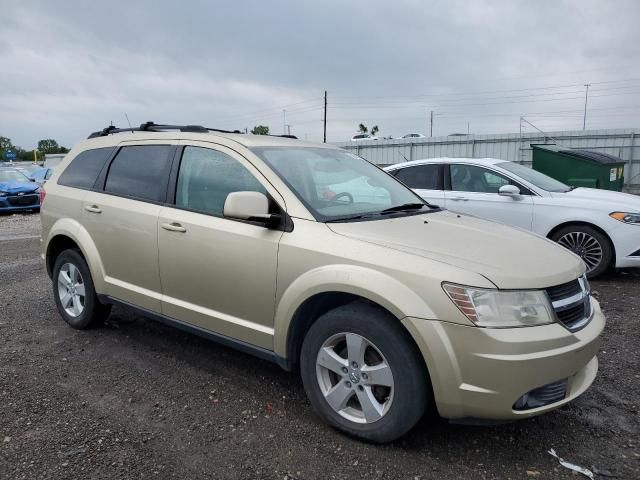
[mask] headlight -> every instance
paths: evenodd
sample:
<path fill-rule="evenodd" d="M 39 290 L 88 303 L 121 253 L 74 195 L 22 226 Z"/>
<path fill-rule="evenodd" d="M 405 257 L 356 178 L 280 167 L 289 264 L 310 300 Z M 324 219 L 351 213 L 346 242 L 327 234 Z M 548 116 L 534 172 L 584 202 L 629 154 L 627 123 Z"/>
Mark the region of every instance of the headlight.
<path fill-rule="evenodd" d="M 477 326 L 495 328 L 506 328 L 532 326 L 554 323 L 555 318 L 552 312 L 552 308 L 545 292 L 539 290 L 505 291 L 467 287 L 451 284 L 443 284 L 443 288 L 449 297 L 465 316 Z"/>
<path fill-rule="evenodd" d="M 612 212 L 609 216 L 617 220 L 625 223 L 632 224 L 640 225 L 640 213 L 616 212 Z"/>
<path fill-rule="evenodd" d="M 0 191 L 0 197 L 5 196 L 9 195 L 8 194 L 8 192 Z"/>

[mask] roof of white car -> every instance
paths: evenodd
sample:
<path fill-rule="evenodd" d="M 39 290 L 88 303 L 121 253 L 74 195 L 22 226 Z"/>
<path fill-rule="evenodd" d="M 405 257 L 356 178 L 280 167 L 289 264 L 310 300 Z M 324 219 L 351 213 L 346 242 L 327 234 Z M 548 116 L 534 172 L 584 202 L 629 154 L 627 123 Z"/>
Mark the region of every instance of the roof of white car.
<path fill-rule="evenodd" d="M 390 170 L 411 166 L 435 163 L 464 163 L 478 165 L 493 165 L 507 161 L 502 159 L 488 158 L 463 158 L 441 157 L 431 158 L 399 163 L 391 165 L 384 168 Z"/>

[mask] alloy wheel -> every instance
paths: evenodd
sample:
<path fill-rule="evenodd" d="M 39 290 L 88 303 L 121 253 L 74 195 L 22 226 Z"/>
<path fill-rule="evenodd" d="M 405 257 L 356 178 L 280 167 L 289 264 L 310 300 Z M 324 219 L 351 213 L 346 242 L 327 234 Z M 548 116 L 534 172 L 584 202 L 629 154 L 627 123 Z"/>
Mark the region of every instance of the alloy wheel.
<path fill-rule="evenodd" d="M 57 281 L 59 300 L 66 313 L 70 316 L 75 318 L 81 315 L 85 306 L 85 285 L 81 274 L 78 268 L 73 263 L 66 263 L 60 268 Z"/>
<path fill-rule="evenodd" d="M 363 336 L 353 333 L 344 332 L 333 335 L 324 342 L 318 353 L 316 361 L 316 375 L 321 391 L 330 407 L 338 414 L 350 421 L 367 424 L 380 420 L 388 412 L 393 400 L 394 388 L 394 380 L 392 371 L 385 357 L 375 345 Z"/>
<path fill-rule="evenodd" d="M 584 232 L 578 231 L 574 232 L 569 232 L 560 237 L 556 242 L 581 257 L 587 267 L 588 272 L 595 270 L 601 263 L 604 255 L 602 246 L 596 238 Z"/>

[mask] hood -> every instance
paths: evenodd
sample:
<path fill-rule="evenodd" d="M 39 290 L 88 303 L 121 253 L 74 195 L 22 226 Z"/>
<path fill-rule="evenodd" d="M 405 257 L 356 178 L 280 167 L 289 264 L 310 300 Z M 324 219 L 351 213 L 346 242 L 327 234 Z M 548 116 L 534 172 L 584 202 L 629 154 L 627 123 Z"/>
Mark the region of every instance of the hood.
<path fill-rule="evenodd" d="M 31 193 L 38 189 L 38 185 L 33 182 L 26 181 L 24 182 L 13 181 L 9 182 L 0 182 L 0 191 L 11 193 Z"/>
<path fill-rule="evenodd" d="M 561 284 L 575 279 L 585 272 L 585 268 L 581 259 L 567 250 L 540 236 L 515 228 L 469 216 L 444 211 L 435 213 L 371 221 L 327 224 L 335 233 L 451 265 L 483 275 L 498 287 L 503 289 L 544 288 Z"/>
<path fill-rule="evenodd" d="M 564 196 L 572 199 L 581 200 L 585 200 L 593 202 L 602 207 L 609 205 L 610 210 L 640 212 L 640 197 L 636 195 L 613 191 L 589 188 L 576 188 L 566 193 L 554 193 L 553 197 Z"/>

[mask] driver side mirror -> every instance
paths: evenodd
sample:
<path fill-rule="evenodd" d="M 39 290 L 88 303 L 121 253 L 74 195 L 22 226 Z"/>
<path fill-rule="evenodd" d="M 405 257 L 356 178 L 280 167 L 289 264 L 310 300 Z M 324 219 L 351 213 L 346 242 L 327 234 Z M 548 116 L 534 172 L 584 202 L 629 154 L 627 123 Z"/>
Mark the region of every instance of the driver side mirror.
<path fill-rule="evenodd" d="M 267 197 L 263 193 L 252 191 L 240 191 L 228 194 L 224 204 L 223 213 L 225 217 L 259 222 L 263 223 L 269 228 L 273 228 L 279 225 L 281 221 L 281 216 L 277 214 L 269 214 L 269 202 Z"/>
<path fill-rule="evenodd" d="M 518 187 L 514 185 L 503 185 L 503 186 L 499 188 L 498 194 L 502 196 L 508 196 L 513 197 L 518 196 L 520 195 L 520 191 Z"/>

